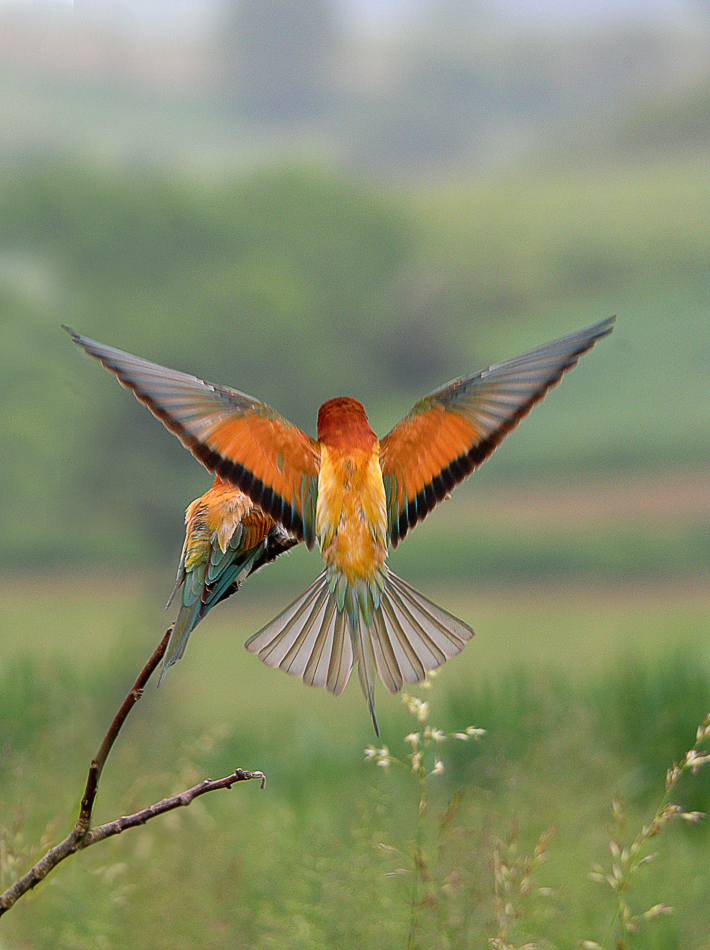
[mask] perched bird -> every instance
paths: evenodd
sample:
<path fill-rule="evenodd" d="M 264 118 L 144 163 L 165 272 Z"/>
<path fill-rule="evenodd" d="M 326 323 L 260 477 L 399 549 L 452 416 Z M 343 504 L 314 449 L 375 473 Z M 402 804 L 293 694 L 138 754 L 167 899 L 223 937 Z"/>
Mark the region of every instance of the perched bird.
<path fill-rule="evenodd" d="M 614 317 L 478 373 L 452 381 L 423 398 L 380 442 L 370 426 L 363 405 L 351 397 L 337 397 L 320 406 L 315 440 L 264 403 L 236 390 L 212 384 L 90 340 L 66 328 L 76 343 L 116 375 L 208 469 L 243 492 L 261 510 L 311 549 L 317 540 L 326 566 L 313 583 L 274 619 L 247 641 L 246 647 L 268 665 L 301 677 L 305 683 L 341 693 L 357 660 L 359 680 L 375 726 L 374 689 L 376 671 L 390 693 L 422 680 L 427 673 L 461 651 L 474 632 L 469 626 L 426 598 L 389 570 L 385 562 L 389 546 L 396 547 L 409 531 L 494 451 L 498 444 L 579 358 L 612 330 Z"/>
<path fill-rule="evenodd" d="M 181 587 L 180 607 L 164 657 L 159 686 L 170 666 L 183 656 L 191 632 L 213 606 L 237 591 L 246 578 L 298 543 L 296 538 L 253 503 L 243 492 L 217 476 L 213 484 L 205 494 L 191 503 L 186 512 L 186 534 L 174 589 L 168 602 L 168 607 Z"/>

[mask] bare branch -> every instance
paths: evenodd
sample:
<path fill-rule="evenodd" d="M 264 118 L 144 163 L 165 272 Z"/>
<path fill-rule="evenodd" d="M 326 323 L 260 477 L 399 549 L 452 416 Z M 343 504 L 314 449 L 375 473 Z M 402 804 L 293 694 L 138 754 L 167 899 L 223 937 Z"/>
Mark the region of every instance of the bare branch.
<path fill-rule="evenodd" d="M 265 784 L 265 776 L 259 771 L 253 772 L 237 769 L 234 773 L 218 780 L 205 780 L 192 788 L 170 798 L 164 799 L 138 812 L 101 825 L 91 830 L 82 832 L 79 820 L 67 838 L 47 852 L 31 869 L 0 896 L 0 916 L 10 909 L 18 899 L 44 879 L 59 863 L 78 851 L 130 829 L 144 825 L 151 819 L 179 807 L 187 807 L 194 799 L 212 791 L 229 788 L 237 782 L 260 778 L 262 789 Z"/>
<path fill-rule="evenodd" d="M 265 787 L 265 775 L 261 772 L 251 772 L 238 769 L 230 775 L 217 780 L 204 780 L 192 788 L 170 798 L 164 799 L 138 812 L 99 826 L 89 831 L 79 845 L 83 848 L 132 828 L 142 826 L 149 820 L 177 808 L 189 806 L 193 800 L 209 792 L 221 789 L 230 789 L 236 782 L 260 779 L 261 788 Z"/>
<path fill-rule="evenodd" d="M 140 827 L 153 818 L 180 807 L 187 807 L 197 798 L 209 792 L 221 789 L 229 789 L 238 782 L 259 778 L 263 789 L 266 779 L 262 772 L 253 772 L 237 769 L 230 775 L 217 780 L 207 780 L 173 797 L 164 799 L 142 810 L 91 829 L 91 817 L 102 771 L 113 746 L 132 708 L 140 698 L 147 682 L 163 657 L 172 630 L 171 626 L 141 671 L 107 731 L 98 753 L 90 764 L 86 786 L 77 821 L 69 835 L 61 842 L 52 848 L 25 874 L 0 895 L 0 917 L 12 907 L 18 899 L 42 881 L 58 864 L 76 852 L 131 828 Z"/>
<path fill-rule="evenodd" d="M 114 743 L 124 723 L 133 707 L 141 697 L 146 684 L 162 658 L 173 629 L 171 625 L 147 662 L 121 705 L 104 738 L 98 753 L 91 763 L 76 829 L 86 832 L 90 826 L 91 816 L 101 774 Z"/>

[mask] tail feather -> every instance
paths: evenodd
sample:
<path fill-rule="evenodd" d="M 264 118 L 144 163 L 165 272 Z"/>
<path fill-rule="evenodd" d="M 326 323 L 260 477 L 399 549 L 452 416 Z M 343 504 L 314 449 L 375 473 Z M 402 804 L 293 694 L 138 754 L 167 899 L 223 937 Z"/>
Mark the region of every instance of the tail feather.
<path fill-rule="evenodd" d="M 414 684 L 423 680 L 426 674 L 426 669 L 417 651 L 411 642 L 400 621 L 400 615 L 394 609 L 394 605 L 390 596 L 383 596 L 381 614 L 384 627 L 384 635 L 378 643 L 380 648 L 379 657 L 382 662 L 386 661 L 397 686 L 394 692 L 402 688 L 402 683 Z M 383 678 L 384 685 L 388 683 Z"/>
<path fill-rule="evenodd" d="M 411 600 L 405 602 L 393 587 L 383 601 L 383 608 L 388 622 L 388 633 L 405 682 L 410 683 L 420 682 L 428 671 L 436 669 L 446 661 L 448 655 L 437 647 L 432 638 L 432 623 L 428 615 L 416 610 Z"/>
<path fill-rule="evenodd" d="M 390 693 L 395 694 L 402 688 L 403 678 L 400 666 L 397 660 L 387 628 L 384 615 L 382 610 L 375 610 L 373 617 L 373 625 L 374 629 L 373 644 L 377 668 L 381 679 L 386 688 Z"/>
<path fill-rule="evenodd" d="M 325 686 L 337 696 L 342 692 L 348 680 L 353 662 L 352 646 L 345 634 L 344 614 L 338 611 L 334 597 L 329 590 L 325 570 L 311 585 L 273 620 L 248 640 L 245 646 L 268 666 L 281 668 L 286 672 L 303 678 L 308 685 Z"/>
<path fill-rule="evenodd" d="M 378 673 L 388 692 L 397 693 L 405 683 L 412 684 L 422 681 L 426 674 L 460 652 L 474 633 L 468 625 L 429 600 L 385 567 L 384 583 L 377 589 L 379 604 L 370 611 L 371 623 L 367 625 L 361 609 L 355 630 L 346 610 L 343 585 L 329 584 L 326 570 L 297 598 L 274 619 L 247 641 L 246 648 L 267 664 L 302 678 L 307 685 L 326 688 L 337 696 L 344 690 L 356 659 L 358 666 L 358 678 L 378 735 L 374 704 L 375 679 Z"/>
<path fill-rule="evenodd" d="M 158 681 L 158 687 L 162 684 L 169 668 L 183 656 L 190 634 L 200 619 L 200 612 L 201 602 L 199 597 L 190 604 L 182 606 L 172 630 L 164 656 L 161 670 Z"/>
<path fill-rule="evenodd" d="M 332 645 L 334 622 L 335 606 L 325 591 L 321 591 L 316 601 L 317 608 L 312 611 L 301 634 L 289 651 L 281 666 L 293 675 L 301 677 L 307 685 L 323 685 L 325 678 L 323 671 L 323 665 L 327 666 Z"/>
<path fill-rule="evenodd" d="M 313 628 L 315 618 L 319 612 L 323 610 L 327 601 L 327 593 L 324 589 L 321 575 L 294 601 L 283 610 L 277 617 L 248 640 L 245 645 L 250 652 L 258 653 L 260 659 L 269 666 L 282 668 L 290 672 L 294 658 L 303 646 L 310 632 L 317 633 Z"/>
<path fill-rule="evenodd" d="M 238 558 L 224 568 L 216 583 L 209 587 L 209 572 L 211 561 L 188 572 L 184 571 L 184 556 L 179 569 L 176 586 L 168 602 L 168 607 L 178 589 L 183 584 L 182 603 L 177 617 L 164 656 L 158 686 L 162 683 L 170 667 L 183 657 L 191 633 L 212 607 L 223 597 L 230 588 L 238 589 L 252 570 L 257 557 L 262 553 L 263 543 L 248 552 L 246 557 Z M 233 558 L 235 552 L 228 552 Z"/>
<path fill-rule="evenodd" d="M 355 657 L 358 661 L 358 677 L 362 691 L 367 701 L 376 734 L 379 738 L 379 731 L 375 714 L 374 701 L 374 694 L 376 674 L 376 661 L 371 629 L 365 626 L 364 619 L 361 615 L 358 619 L 357 631 L 352 634 Z"/>
<path fill-rule="evenodd" d="M 375 644 L 380 677 L 390 692 L 397 692 L 404 682 L 412 684 L 422 681 L 427 672 L 437 668 L 449 658 L 458 654 L 475 633 L 468 625 L 432 602 L 386 568 L 387 584 L 381 600 L 382 624 L 375 625 L 374 632 L 378 635 Z"/>
<path fill-rule="evenodd" d="M 434 643 L 445 655 L 445 659 L 457 655 L 475 633 L 470 626 L 431 601 L 401 578 L 388 570 L 387 575 L 390 588 L 395 590 L 406 603 L 412 613 L 421 615 L 420 621 L 426 628 L 428 634 Z"/>
<path fill-rule="evenodd" d="M 338 620 L 342 617 L 337 611 L 332 597 L 327 600 L 327 605 L 314 647 L 307 661 L 303 675 L 304 683 L 319 688 L 328 686 L 331 666 L 334 660 L 338 663 L 337 656 L 343 652 L 335 646 L 343 635 L 342 621 L 338 630 Z"/>
<path fill-rule="evenodd" d="M 346 635 L 346 614 L 338 613 L 336 617 L 332 651 L 326 683 L 327 688 L 335 695 L 341 695 L 348 681 L 354 660 L 352 646 L 350 637 Z"/>

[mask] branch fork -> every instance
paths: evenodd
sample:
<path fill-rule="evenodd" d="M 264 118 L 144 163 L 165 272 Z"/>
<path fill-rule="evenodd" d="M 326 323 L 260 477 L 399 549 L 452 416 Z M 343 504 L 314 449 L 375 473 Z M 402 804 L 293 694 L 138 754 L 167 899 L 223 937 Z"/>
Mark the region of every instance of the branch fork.
<path fill-rule="evenodd" d="M 266 779 L 262 772 L 237 769 L 229 775 L 216 780 L 206 779 L 189 789 L 153 804 L 135 813 L 92 828 L 91 823 L 93 809 L 103 769 L 113 746 L 131 710 L 142 696 L 145 686 L 164 655 L 172 630 L 171 626 L 141 671 L 133 686 L 125 698 L 106 734 L 99 750 L 89 767 L 86 785 L 77 820 L 69 835 L 61 842 L 52 848 L 25 874 L 0 895 L 0 917 L 15 905 L 17 900 L 43 880 L 58 864 L 76 852 L 131 828 L 139 827 L 156 817 L 180 807 L 187 807 L 198 797 L 218 789 L 229 789 L 236 783 L 256 779 L 260 780 L 260 788 L 264 788 Z"/>

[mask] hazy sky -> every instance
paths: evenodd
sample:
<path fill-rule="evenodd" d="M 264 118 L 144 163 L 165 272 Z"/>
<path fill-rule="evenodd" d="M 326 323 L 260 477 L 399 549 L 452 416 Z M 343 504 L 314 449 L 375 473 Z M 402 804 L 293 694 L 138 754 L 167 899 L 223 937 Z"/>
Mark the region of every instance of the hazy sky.
<path fill-rule="evenodd" d="M 492 12 L 502 14 L 506 19 L 543 25 L 568 25 L 592 23 L 610 19 L 640 19 L 650 17 L 674 20 L 692 15 L 703 8 L 699 0 L 471 0 L 472 5 L 489 6 Z M 184 18 L 192 21 L 210 17 L 225 0 L 50 0 L 59 4 L 105 12 L 128 12 L 133 19 Z M 403 16 L 415 14 L 435 5 L 438 0 L 335 0 L 348 12 L 372 24 L 390 25 Z M 0 6 L 18 5 L 46 5 L 48 0 L 0 0 Z M 460 5 L 465 8 L 465 0 L 460 0 Z"/>

